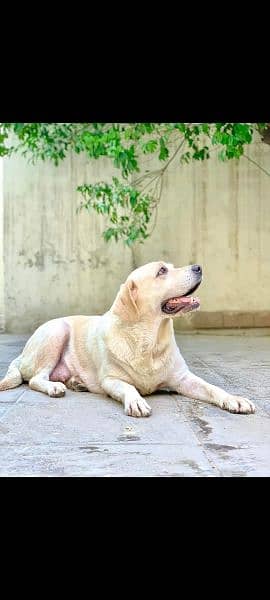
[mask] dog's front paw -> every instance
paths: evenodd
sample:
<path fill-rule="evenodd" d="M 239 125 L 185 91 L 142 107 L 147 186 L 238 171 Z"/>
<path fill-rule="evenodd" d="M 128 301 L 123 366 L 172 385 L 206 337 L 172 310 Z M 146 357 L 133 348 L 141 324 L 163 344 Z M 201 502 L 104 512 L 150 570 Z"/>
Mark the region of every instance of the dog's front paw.
<path fill-rule="evenodd" d="M 223 409 L 233 413 L 249 414 L 255 412 L 255 407 L 253 403 L 247 399 L 240 396 L 235 396 L 231 395 L 233 396 L 228 396 L 228 398 L 227 399 L 223 401 L 222 407 Z"/>
<path fill-rule="evenodd" d="M 125 401 L 125 414 L 129 416 L 136 417 L 148 417 L 151 413 L 151 408 L 143 398 L 138 398 L 134 399 L 134 398 L 130 399 L 128 397 Z"/>
<path fill-rule="evenodd" d="M 51 397 L 60 397 L 65 395 L 66 387 L 63 383 L 59 382 L 50 382 L 49 384 L 48 391 L 48 395 Z"/>

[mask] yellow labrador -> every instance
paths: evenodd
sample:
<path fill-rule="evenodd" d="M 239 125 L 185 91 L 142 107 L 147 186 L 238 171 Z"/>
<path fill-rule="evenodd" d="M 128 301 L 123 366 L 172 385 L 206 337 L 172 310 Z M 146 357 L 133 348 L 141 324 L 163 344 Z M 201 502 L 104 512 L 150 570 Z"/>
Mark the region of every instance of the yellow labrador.
<path fill-rule="evenodd" d="M 234 413 L 254 413 L 255 407 L 248 399 L 232 395 L 198 377 L 190 372 L 175 341 L 172 319 L 199 308 L 200 300 L 191 296 L 202 282 L 202 269 L 198 264 L 179 268 L 163 262 L 152 262 L 135 270 L 121 287 L 111 309 L 102 316 L 75 316 L 59 318 L 47 322 L 38 328 L 27 342 L 21 355 L 12 362 L 5 377 L 0 383 L 0 391 L 13 388 L 26 381 L 32 389 L 43 392 L 53 397 L 62 396 L 67 388 L 79 391 L 87 390 L 96 393 L 105 393 L 123 404 L 126 415 L 135 417 L 150 416 L 151 408 L 143 397 L 162 388 L 196 399 L 207 402 Z"/>

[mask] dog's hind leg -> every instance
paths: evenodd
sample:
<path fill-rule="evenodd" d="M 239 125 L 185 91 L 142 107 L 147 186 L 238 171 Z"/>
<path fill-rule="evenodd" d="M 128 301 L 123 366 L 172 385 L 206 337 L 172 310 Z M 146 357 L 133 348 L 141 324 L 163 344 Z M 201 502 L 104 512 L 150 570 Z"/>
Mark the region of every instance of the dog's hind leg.
<path fill-rule="evenodd" d="M 3 391 L 17 387 L 22 384 L 23 380 L 19 367 L 21 360 L 21 354 L 20 356 L 13 360 L 11 363 L 5 376 L 0 382 L 0 391 Z"/>
<path fill-rule="evenodd" d="M 37 330 L 30 339 L 23 353 L 23 365 L 21 366 L 29 369 L 29 363 L 31 363 L 31 375 L 29 378 L 29 388 L 48 394 L 48 395 L 54 397 L 64 396 L 66 388 L 63 382 L 71 376 L 66 366 L 62 362 L 62 358 L 64 351 L 69 339 L 70 330 L 68 325 L 61 318 L 47 323 Z M 62 371 L 62 381 L 49 380 L 58 366 L 58 377 Z M 24 372 L 22 367 L 22 373 Z"/>
<path fill-rule="evenodd" d="M 45 368 L 40 370 L 38 374 L 31 378 L 29 382 L 29 386 L 31 389 L 45 393 L 52 397 L 59 397 L 65 395 L 66 387 L 63 382 L 53 382 L 49 380 L 50 373 L 51 369 L 49 368 Z"/>

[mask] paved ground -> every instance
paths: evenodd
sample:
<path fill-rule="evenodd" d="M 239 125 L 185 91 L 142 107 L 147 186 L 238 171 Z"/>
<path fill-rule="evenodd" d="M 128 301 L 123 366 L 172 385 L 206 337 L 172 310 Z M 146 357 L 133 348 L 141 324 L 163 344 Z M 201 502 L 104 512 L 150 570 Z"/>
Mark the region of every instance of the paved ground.
<path fill-rule="evenodd" d="M 228 336 L 212 335 L 181 335 L 181 349 L 193 371 L 210 382 L 224 387 L 229 391 L 249 397 L 256 403 L 257 414 L 248 416 L 234 415 L 205 404 L 172 394 L 162 393 L 151 396 L 149 401 L 154 411 L 149 419 L 135 419 L 125 416 L 121 405 L 109 398 L 92 394 L 67 392 L 67 396 L 56 400 L 31 390 L 25 385 L 13 390 L 0 393 L 0 476 L 145 476 L 160 477 L 201 476 L 246 477 L 270 475 L 270 336 L 249 335 Z M 27 337 L 2 334 L 0 338 L 0 376 L 4 375 L 8 364 L 21 350 Z"/>

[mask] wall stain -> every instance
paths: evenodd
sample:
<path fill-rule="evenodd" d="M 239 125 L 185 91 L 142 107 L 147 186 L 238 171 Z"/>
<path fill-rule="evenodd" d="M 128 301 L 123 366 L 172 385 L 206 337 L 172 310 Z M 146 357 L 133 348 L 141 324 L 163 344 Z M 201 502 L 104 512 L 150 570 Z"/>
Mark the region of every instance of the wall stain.
<path fill-rule="evenodd" d="M 35 262 L 34 265 L 39 271 L 43 271 L 45 267 L 44 254 L 38 251 L 34 254 L 35 258 Z"/>
<path fill-rule="evenodd" d="M 238 268 L 239 250 L 239 210 L 238 203 L 239 181 L 239 167 L 234 164 L 230 164 L 230 173 L 231 185 L 228 187 L 231 191 L 229 198 L 229 247 L 233 253 L 236 263 L 236 268 Z"/>
<path fill-rule="evenodd" d="M 45 257 L 49 258 L 48 264 L 65 265 L 71 264 L 75 264 L 80 265 L 83 269 L 88 268 L 95 270 L 106 267 L 109 263 L 109 259 L 98 255 L 98 252 L 94 253 L 87 258 L 82 259 L 80 255 L 77 255 L 76 258 L 61 258 L 57 252 L 51 250 L 48 252 L 45 251 L 44 253 L 38 251 L 34 254 L 34 258 L 27 258 L 23 265 L 24 267 L 33 268 L 33 267 L 42 272 L 45 268 Z M 25 251 L 21 251 L 18 256 L 25 256 Z"/>

